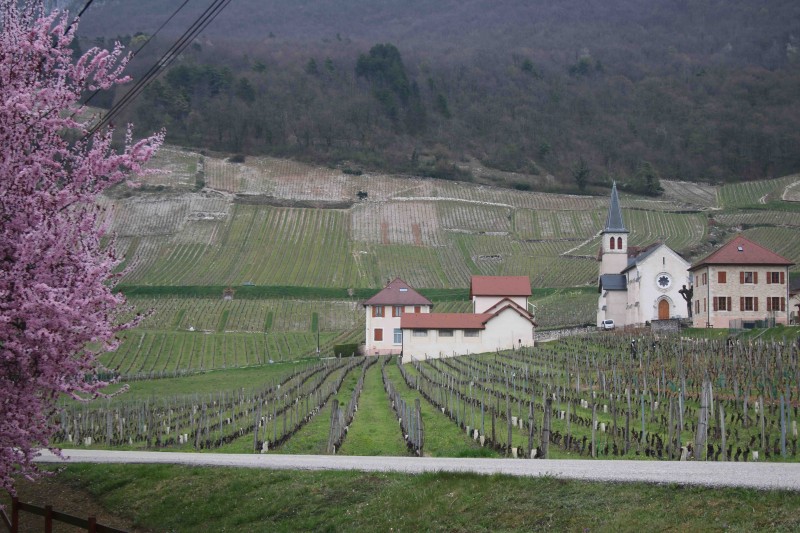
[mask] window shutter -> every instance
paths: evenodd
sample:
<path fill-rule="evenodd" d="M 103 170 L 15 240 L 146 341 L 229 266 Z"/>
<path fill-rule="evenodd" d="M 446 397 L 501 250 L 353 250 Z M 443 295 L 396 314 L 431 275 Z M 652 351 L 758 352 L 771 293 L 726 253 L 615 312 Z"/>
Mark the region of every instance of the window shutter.
<path fill-rule="evenodd" d="M 772 283 L 771 280 L 772 276 L 770 275 L 772 274 L 771 272 L 767 272 L 766 277 L 766 282 L 767 284 L 771 284 Z"/>
<path fill-rule="evenodd" d="M 372 313 L 372 317 L 376 317 L 377 316 L 376 311 L 376 306 L 371 306 Z"/>
<path fill-rule="evenodd" d="M 758 297 L 753 297 L 753 311 L 758 311 Z"/>
<path fill-rule="evenodd" d="M 786 272 L 782 271 L 780 273 L 780 282 L 781 284 L 785 284 L 785 273 Z"/>
<path fill-rule="evenodd" d="M 753 282 L 754 284 L 758 284 L 758 272 L 756 271 L 754 272 L 753 273 Z"/>
<path fill-rule="evenodd" d="M 377 341 L 382 341 L 383 339 L 383 330 L 380 328 L 376 328 L 374 331 L 374 340 Z"/>
<path fill-rule="evenodd" d="M 713 297 L 713 309 L 714 311 L 718 311 L 718 297 Z"/>
<path fill-rule="evenodd" d="M 745 301 L 744 297 L 740 297 L 740 311 L 745 311 Z"/>
<path fill-rule="evenodd" d="M 786 303 L 786 299 L 785 297 L 781 297 L 781 309 L 779 309 L 783 312 L 785 312 L 786 308 L 785 307 Z"/>
<path fill-rule="evenodd" d="M 766 310 L 767 312 L 772 311 L 772 301 L 771 297 L 767 297 L 766 300 Z"/>
<path fill-rule="evenodd" d="M 744 280 L 745 274 L 744 276 L 744 271 L 740 271 L 740 284 L 744 284 Z"/>
<path fill-rule="evenodd" d="M 732 301 L 731 297 L 727 297 L 727 308 L 726 306 L 727 311 L 731 311 L 732 309 Z"/>

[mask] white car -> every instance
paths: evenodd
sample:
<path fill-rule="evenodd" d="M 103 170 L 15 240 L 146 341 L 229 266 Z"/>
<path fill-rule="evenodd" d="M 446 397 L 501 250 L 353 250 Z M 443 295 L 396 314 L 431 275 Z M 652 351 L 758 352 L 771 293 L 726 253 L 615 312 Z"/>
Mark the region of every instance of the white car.
<path fill-rule="evenodd" d="M 613 319 L 606 319 L 601 322 L 600 329 L 607 330 L 611 330 L 615 329 L 615 324 Z"/>

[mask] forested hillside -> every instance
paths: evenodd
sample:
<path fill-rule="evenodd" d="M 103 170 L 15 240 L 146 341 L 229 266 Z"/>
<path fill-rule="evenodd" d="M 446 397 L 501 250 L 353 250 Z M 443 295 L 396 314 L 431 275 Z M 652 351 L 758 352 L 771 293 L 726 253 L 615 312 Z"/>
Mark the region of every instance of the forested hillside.
<path fill-rule="evenodd" d="M 346 0 L 313 2 L 236 0 L 212 25 L 128 110 L 127 117 L 146 130 L 166 126 L 171 142 L 230 152 L 264 153 L 337 164 L 351 172 L 374 168 L 456 179 L 500 182 L 523 189 L 581 188 L 613 178 L 640 192 L 658 193 L 658 178 L 721 182 L 781 176 L 800 169 L 800 107 L 796 106 L 800 74 L 800 3 L 789 0 L 670 1 L 618 0 L 558 1 L 384 1 Z M 118 37 L 135 48 L 181 3 L 176 0 L 106 1 L 92 6 L 81 23 L 82 47 Z M 204 7 L 192 3 L 133 61 L 133 74 L 141 74 Z M 101 95 L 95 103 L 107 105 L 120 95 Z"/>

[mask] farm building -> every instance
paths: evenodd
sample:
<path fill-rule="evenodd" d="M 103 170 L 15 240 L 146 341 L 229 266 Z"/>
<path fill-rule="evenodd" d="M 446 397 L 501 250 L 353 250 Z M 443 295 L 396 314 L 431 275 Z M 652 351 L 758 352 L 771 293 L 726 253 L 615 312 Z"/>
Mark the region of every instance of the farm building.
<path fill-rule="evenodd" d="M 692 265 L 690 269 L 695 281 L 693 299 L 694 312 L 693 323 L 694 327 L 737 328 L 755 326 L 757 322 L 787 324 L 790 310 L 789 267 L 795 263 L 738 234 L 719 249 Z"/>
<path fill-rule="evenodd" d="M 598 297 L 597 322 L 598 328 L 604 320 L 612 319 L 616 326 L 639 325 L 654 321 L 688 317 L 688 307 L 680 291 L 690 284 L 688 269 L 691 264 L 664 243 L 655 243 L 645 247 L 628 246 L 628 231 L 625 227 L 615 182 L 612 187 L 611 200 L 606 223 L 601 233 L 602 239 L 599 261 Z"/>
<path fill-rule="evenodd" d="M 366 330 L 365 355 L 403 354 L 403 362 L 408 362 L 413 358 L 420 359 L 479 353 L 533 344 L 534 318 L 528 311 L 528 298 L 531 294 L 529 277 L 524 276 L 474 276 L 471 281 L 470 295 L 475 313 L 432 313 L 432 303 L 399 278 L 388 283 L 386 287 L 363 303 L 366 315 Z"/>
<path fill-rule="evenodd" d="M 403 362 L 408 362 L 414 359 L 436 358 L 514 348 L 523 345 L 532 345 L 535 325 L 534 317 L 528 310 L 528 298 L 531 294 L 530 281 L 527 276 L 472 276 L 470 294 L 475 313 L 446 313 L 404 314 L 400 319 Z"/>

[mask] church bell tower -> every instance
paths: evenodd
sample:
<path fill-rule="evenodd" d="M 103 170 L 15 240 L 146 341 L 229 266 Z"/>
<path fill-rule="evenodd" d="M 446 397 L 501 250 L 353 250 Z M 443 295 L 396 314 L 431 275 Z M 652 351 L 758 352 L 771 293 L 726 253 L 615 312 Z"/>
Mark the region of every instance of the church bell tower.
<path fill-rule="evenodd" d="M 612 186 L 611 201 L 606 222 L 605 227 L 601 233 L 602 239 L 600 275 L 609 274 L 619 274 L 627 267 L 628 253 L 628 246 L 627 241 L 629 232 L 624 225 L 615 181 Z"/>

